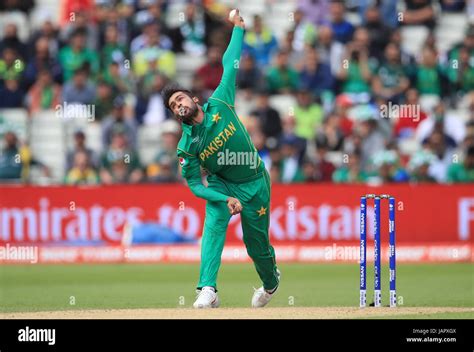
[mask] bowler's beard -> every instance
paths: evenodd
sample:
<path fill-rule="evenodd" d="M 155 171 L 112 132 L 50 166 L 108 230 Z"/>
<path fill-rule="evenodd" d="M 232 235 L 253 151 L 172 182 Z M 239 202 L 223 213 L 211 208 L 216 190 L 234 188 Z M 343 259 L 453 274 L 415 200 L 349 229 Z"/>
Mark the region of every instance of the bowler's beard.
<path fill-rule="evenodd" d="M 183 111 L 179 111 L 177 118 L 182 122 L 189 125 L 193 125 L 196 117 L 197 117 L 198 113 L 198 106 L 195 102 L 191 107 L 182 107 Z"/>

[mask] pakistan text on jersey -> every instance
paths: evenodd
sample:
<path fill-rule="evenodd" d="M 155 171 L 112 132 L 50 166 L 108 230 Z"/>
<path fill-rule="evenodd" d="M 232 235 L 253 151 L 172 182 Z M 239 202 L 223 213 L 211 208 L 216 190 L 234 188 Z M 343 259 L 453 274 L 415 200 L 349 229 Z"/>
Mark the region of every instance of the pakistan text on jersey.
<path fill-rule="evenodd" d="M 221 148 L 223 147 L 224 143 L 234 135 L 237 130 L 232 121 L 225 127 L 223 131 L 218 134 L 209 145 L 205 148 L 203 152 L 200 153 L 200 159 L 203 161 L 207 160 L 210 157 Z"/>

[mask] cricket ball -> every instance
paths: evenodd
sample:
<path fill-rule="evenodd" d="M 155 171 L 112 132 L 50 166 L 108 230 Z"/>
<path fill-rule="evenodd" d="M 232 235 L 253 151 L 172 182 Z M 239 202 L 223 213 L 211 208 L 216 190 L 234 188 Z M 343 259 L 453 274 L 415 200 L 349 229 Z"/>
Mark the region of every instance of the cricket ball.
<path fill-rule="evenodd" d="M 230 11 L 229 16 L 229 20 L 232 21 L 234 17 L 237 13 L 237 9 L 234 9 Z"/>

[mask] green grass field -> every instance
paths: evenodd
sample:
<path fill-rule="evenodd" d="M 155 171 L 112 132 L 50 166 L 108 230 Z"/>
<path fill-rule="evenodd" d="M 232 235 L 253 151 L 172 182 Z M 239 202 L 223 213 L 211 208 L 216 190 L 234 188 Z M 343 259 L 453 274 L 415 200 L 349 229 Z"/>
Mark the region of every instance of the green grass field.
<path fill-rule="evenodd" d="M 5 265 L 0 267 L 0 312 L 28 312 L 37 311 L 140 308 L 190 308 L 195 298 L 194 288 L 198 275 L 199 265 L 161 264 L 157 265 L 117 264 L 115 265 Z M 359 298 L 358 285 L 358 264 L 281 264 L 282 283 L 278 293 L 271 303 L 271 307 L 357 307 Z M 397 291 L 399 307 L 474 307 L 473 276 L 473 265 L 469 263 L 457 264 L 437 264 L 397 265 Z M 223 264 L 219 276 L 219 291 L 222 307 L 249 307 L 253 287 L 261 286 L 252 264 Z M 428 318 L 474 318 L 472 312 L 441 313 L 424 316 Z M 382 276 L 383 304 L 388 304 L 388 268 L 384 266 Z M 368 274 L 368 301 L 372 300 L 373 268 L 371 264 Z M 420 318 L 416 314 L 396 316 L 398 318 Z"/>

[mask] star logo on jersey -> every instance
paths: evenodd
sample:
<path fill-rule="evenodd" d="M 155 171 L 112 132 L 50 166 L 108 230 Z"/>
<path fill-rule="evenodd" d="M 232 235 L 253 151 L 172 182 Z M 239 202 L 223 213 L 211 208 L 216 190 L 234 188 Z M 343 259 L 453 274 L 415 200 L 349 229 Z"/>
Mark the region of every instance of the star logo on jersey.
<path fill-rule="evenodd" d="M 219 113 L 219 112 L 217 113 L 212 115 L 212 120 L 215 124 L 216 123 L 221 119 L 222 119 L 222 118 Z"/>
<path fill-rule="evenodd" d="M 260 217 L 264 215 L 266 215 L 267 208 L 265 208 L 262 206 L 260 210 L 257 210 L 257 212 L 259 216 Z"/>

